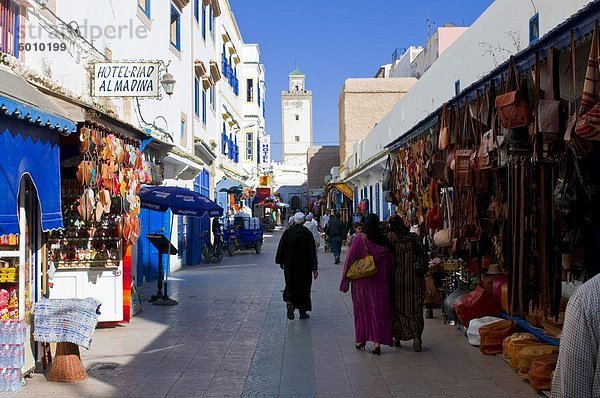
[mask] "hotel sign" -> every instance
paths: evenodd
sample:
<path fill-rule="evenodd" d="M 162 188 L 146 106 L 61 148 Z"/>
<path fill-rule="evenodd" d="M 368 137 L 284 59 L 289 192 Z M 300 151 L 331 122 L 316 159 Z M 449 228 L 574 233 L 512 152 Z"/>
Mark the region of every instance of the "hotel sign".
<path fill-rule="evenodd" d="M 92 96 L 97 97 L 159 97 L 159 68 L 160 64 L 157 62 L 128 62 L 106 63 L 101 62 L 93 64 Z"/>

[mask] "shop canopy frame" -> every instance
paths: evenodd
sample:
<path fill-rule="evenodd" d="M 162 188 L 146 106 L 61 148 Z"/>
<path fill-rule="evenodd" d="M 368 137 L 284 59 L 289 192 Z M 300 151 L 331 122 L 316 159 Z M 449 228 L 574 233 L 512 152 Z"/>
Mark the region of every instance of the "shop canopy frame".
<path fill-rule="evenodd" d="M 342 193 L 345 196 L 352 200 L 354 195 L 353 191 L 347 184 L 343 183 L 331 183 L 326 187 L 326 191 L 325 196 L 333 189 L 335 189 Z"/>

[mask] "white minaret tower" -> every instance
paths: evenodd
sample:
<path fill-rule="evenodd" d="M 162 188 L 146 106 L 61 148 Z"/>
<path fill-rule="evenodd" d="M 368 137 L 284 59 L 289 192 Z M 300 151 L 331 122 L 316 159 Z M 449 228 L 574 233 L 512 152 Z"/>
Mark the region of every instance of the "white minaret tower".
<path fill-rule="evenodd" d="M 283 161 L 285 165 L 294 165 L 303 167 L 305 169 L 307 166 L 307 153 L 308 149 L 312 144 L 312 92 L 307 90 L 305 86 L 305 76 L 297 67 L 289 74 L 289 90 L 282 92 L 282 145 Z"/>

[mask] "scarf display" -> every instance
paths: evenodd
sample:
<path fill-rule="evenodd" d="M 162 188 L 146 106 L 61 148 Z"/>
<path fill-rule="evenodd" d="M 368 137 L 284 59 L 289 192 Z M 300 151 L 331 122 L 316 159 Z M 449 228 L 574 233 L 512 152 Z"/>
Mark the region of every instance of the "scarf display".
<path fill-rule="evenodd" d="M 97 324 L 101 302 L 93 298 L 87 298 L 85 299 L 43 299 L 35 304 L 34 311 L 34 340 L 40 342 L 69 342 L 89 349 L 91 344 L 93 334 Z"/>

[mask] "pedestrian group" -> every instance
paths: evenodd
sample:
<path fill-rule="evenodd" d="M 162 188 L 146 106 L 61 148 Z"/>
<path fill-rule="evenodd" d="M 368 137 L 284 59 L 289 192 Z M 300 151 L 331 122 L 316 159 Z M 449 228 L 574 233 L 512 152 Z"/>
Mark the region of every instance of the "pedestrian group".
<path fill-rule="evenodd" d="M 410 231 L 399 216 L 395 215 L 382 224 L 376 214 L 370 214 L 365 217 L 357 211 L 348 227 L 344 224 L 339 213 L 333 211 L 322 216 L 320 226 L 311 213 L 296 212 L 290 219 L 290 224 L 281 237 L 276 256 L 276 262 L 284 270 L 285 284 L 283 299 L 286 304 L 288 319 L 293 320 L 297 308 L 301 319 L 307 319 L 312 308 L 310 294 L 312 282 L 318 275 L 317 249 L 321 242 L 319 227 L 326 237 L 325 247 L 330 247 L 336 264 L 340 264 L 341 247 L 349 231 L 349 248 L 343 268 L 339 290 L 346 293 L 351 289 L 355 328 L 355 347 L 360 350 L 365 349 L 368 341 L 373 343 L 372 354 L 381 355 L 381 345 L 400 347 L 402 341 L 413 341 L 413 349 L 418 352 L 422 350 L 422 335 L 424 327 L 423 306 L 425 289 L 424 274 L 420 267 L 415 266 L 416 259 L 423 258 L 425 254 L 418 236 Z"/>

